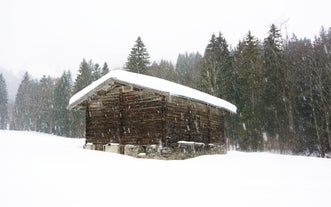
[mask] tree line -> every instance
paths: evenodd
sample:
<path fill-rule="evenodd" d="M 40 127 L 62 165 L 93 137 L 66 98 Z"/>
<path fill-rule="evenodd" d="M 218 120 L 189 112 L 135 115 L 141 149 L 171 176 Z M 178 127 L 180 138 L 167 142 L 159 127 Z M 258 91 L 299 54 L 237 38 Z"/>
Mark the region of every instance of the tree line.
<path fill-rule="evenodd" d="M 175 64 L 167 60 L 155 61 L 151 62 L 147 49 L 139 36 L 136 41 L 123 68 L 133 72 L 151 75 L 189 86 L 226 100 L 234 104 L 239 108 L 237 114 L 225 113 L 225 133 L 230 147 L 241 151 L 276 151 L 282 153 L 304 154 L 309 155 L 313 153 L 323 157 L 331 148 L 331 46 L 331 28 L 327 30 L 323 28 L 313 41 L 307 38 L 299 39 L 294 35 L 290 38 L 283 38 L 280 31 L 275 25 L 271 25 L 266 38 L 259 40 L 250 31 L 234 48 L 230 48 L 222 33 L 212 35 L 202 56 L 197 52 L 179 54 Z M 12 130 L 31 130 L 71 137 L 84 137 L 85 125 L 85 116 L 83 111 L 70 111 L 66 109 L 71 96 L 109 71 L 107 63 L 101 67 L 97 64 L 83 60 L 80 64 L 76 80 L 72 82 L 72 77 L 69 71 L 65 71 L 60 78 L 43 77 L 39 80 L 33 80 L 27 72 L 19 87 L 12 113 L 12 120 L 9 121 L 6 109 L 8 100 L 6 93 L 4 80 L 0 74 L 0 128 L 4 128 L 9 125 Z"/>
<path fill-rule="evenodd" d="M 68 111 L 67 108 L 71 96 L 110 71 L 106 62 L 101 68 L 99 64 L 94 64 L 91 59 L 88 63 L 84 58 L 80 65 L 76 80 L 73 83 L 71 71 L 64 71 L 60 78 L 52 78 L 49 76 L 44 76 L 39 80 L 32 78 L 28 72 L 25 73 L 17 91 L 13 108 L 10 112 L 12 116 L 11 120 L 8 119 L 8 109 L 2 111 L 6 111 L 5 122 L 0 125 L 0 129 L 22 130 L 42 132 L 69 137 L 84 137 L 84 120 L 85 120 L 83 112 L 79 111 Z M 8 96 L 0 96 L 1 97 L 7 97 L 4 105 L 8 106 Z M 1 83 L 1 76 L 0 77 L 0 85 Z"/>
<path fill-rule="evenodd" d="M 238 108 L 237 114 L 225 114 L 225 133 L 230 147 L 236 149 L 244 151 L 276 151 L 282 153 L 304 154 L 309 155 L 313 153 L 323 158 L 331 149 L 331 27 L 328 31 L 323 28 L 313 41 L 307 38 L 299 39 L 294 35 L 290 38 L 283 38 L 280 29 L 273 24 L 268 31 L 268 36 L 261 41 L 250 32 L 239 42 L 237 46 L 231 49 L 222 33 L 212 35 L 207 45 L 203 55 L 196 53 L 179 54 L 175 66 L 170 61 L 162 60 L 158 63 L 154 62 L 148 67 L 149 57 L 146 48 L 139 37 L 136 42 L 136 47 L 141 48 L 130 54 L 126 67 L 130 71 L 151 75 L 170 80 L 205 92 L 234 103 Z M 131 58 L 136 51 L 136 58 Z"/>

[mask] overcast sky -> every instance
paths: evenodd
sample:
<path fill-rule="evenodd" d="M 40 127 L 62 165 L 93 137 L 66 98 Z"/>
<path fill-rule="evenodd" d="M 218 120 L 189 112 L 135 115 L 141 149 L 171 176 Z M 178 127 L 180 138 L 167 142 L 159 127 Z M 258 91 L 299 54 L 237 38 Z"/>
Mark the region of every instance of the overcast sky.
<path fill-rule="evenodd" d="M 299 37 L 312 38 L 317 35 L 322 25 L 328 29 L 331 25 L 331 0 L 316 0 L 312 1 L 298 0 L 274 0 L 270 1 L 254 0 L 232 0 L 228 1 L 214 0 L 166 0 L 162 1 L 152 0 L 60 0 L 0 0 L 0 68 L 10 70 L 17 74 L 21 71 L 29 71 L 35 78 L 40 78 L 43 74 L 55 76 L 61 75 L 62 71 L 70 69 L 73 73 L 77 72 L 79 65 L 83 58 L 101 64 L 107 61 L 111 68 L 118 68 L 124 65 L 135 40 L 140 36 L 145 44 L 152 60 L 166 59 L 175 62 L 179 53 L 199 51 L 202 55 L 212 33 L 217 33 L 221 31 L 229 43 L 234 46 L 251 30 L 253 35 L 261 39 L 265 38 L 271 24 L 274 23 L 290 35 L 294 33 Z"/>

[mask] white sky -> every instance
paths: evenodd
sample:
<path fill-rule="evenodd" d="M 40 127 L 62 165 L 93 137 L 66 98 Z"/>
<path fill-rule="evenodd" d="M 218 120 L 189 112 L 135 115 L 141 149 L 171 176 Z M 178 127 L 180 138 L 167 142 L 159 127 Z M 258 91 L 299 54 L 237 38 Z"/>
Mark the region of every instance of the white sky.
<path fill-rule="evenodd" d="M 153 0 L 54 0 L 0 0 L 0 68 L 4 68 L 18 74 L 22 71 L 28 71 L 34 76 L 39 78 L 44 74 L 58 76 L 65 70 L 69 69 L 75 74 L 83 58 L 102 65 L 106 60 L 111 68 L 122 67 L 124 64 L 137 36 L 141 36 L 153 61 L 163 58 L 175 62 L 179 53 L 199 51 L 202 55 L 212 33 L 221 31 L 229 43 L 234 46 L 251 30 L 253 34 L 261 40 L 267 36 L 267 32 L 272 23 L 282 27 L 285 34 L 285 28 L 290 36 L 293 32 L 299 37 L 312 38 L 317 35 L 322 25 L 328 29 L 331 25 L 331 0 L 274 0 L 270 1 L 250 0 L 233 0 L 229 1 L 213 0 L 163 0 L 159 1 Z"/>

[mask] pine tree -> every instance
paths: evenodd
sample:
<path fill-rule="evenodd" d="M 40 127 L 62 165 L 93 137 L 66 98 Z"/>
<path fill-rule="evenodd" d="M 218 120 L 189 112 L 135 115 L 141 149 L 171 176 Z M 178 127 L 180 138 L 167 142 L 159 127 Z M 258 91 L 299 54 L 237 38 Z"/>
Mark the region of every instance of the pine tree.
<path fill-rule="evenodd" d="M 183 85 L 185 85 L 194 88 L 198 88 L 198 80 L 200 76 L 199 71 L 200 62 L 202 61 L 202 55 L 197 52 L 188 54 L 187 52 L 184 54 L 179 54 L 177 59 L 176 66 L 176 70 L 178 74 L 179 78 L 178 82 Z"/>
<path fill-rule="evenodd" d="M 178 80 L 178 74 L 177 74 L 175 69 L 174 66 L 171 61 L 164 60 L 162 59 L 159 64 L 157 62 L 153 62 L 153 63 L 150 67 L 150 69 L 148 75 L 154 76 L 157 77 L 174 82 L 177 82 Z"/>
<path fill-rule="evenodd" d="M 229 90 L 231 86 L 232 76 L 233 71 L 232 62 L 232 58 L 229 51 L 227 42 L 220 32 L 218 38 L 213 34 L 209 43 L 206 48 L 204 56 L 202 62 L 200 72 L 201 70 L 201 77 L 200 82 L 201 90 L 213 95 L 219 97 L 226 99 L 229 94 Z"/>
<path fill-rule="evenodd" d="M 8 110 L 8 97 L 7 86 L 4 78 L 2 74 L 0 72 L 0 129 L 7 129 L 7 124 L 9 123 Z"/>
<path fill-rule="evenodd" d="M 288 82 L 286 74 L 286 66 L 284 60 L 284 55 L 280 30 L 273 24 L 272 24 L 270 28 L 268 37 L 264 41 L 264 78 L 263 86 L 264 91 L 263 94 L 264 110 L 263 115 L 264 129 L 267 133 L 268 141 L 271 148 L 275 148 L 275 139 L 278 139 L 277 144 L 281 144 L 281 151 L 285 146 L 286 141 L 284 137 L 288 137 L 291 130 L 293 131 L 293 110 L 291 110 L 291 105 L 289 105 L 289 94 Z"/>
<path fill-rule="evenodd" d="M 219 56 L 217 49 L 218 45 L 217 44 L 217 39 L 215 35 L 213 34 L 208 45 L 206 47 L 200 70 L 201 72 L 200 86 L 201 90 L 212 95 L 217 96 L 218 94 L 218 83 L 217 79 L 218 75 L 218 54 Z"/>
<path fill-rule="evenodd" d="M 91 60 L 87 63 L 84 58 L 82 62 L 81 62 L 77 77 L 73 87 L 73 94 L 77 93 L 78 92 L 93 82 L 92 76 L 93 64 Z M 71 137 L 84 137 L 85 135 L 85 111 L 80 110 L 78 111 L 72 111 L 70 115 L 70 120 Z"/>
<path fill-rule="evenodd" d="M 312 74 L 311 75 L 312 56 L 313 58 L 312 50 L 313 46 L 310 40 L 305 39 L 300 41 L 297 37 L 293 36 L 287 43 L 285 46 L 285 57 L 289 75 L 290 79 L 290 87 L 293 92 L 293 117 L 294 129 L 297 129 L 295 133 L 295 137 L 291 138 L 288 143 L 291 147 L 292 152 L 297 153 L 301 153 L 305 152 L 308 154 L 316 152 L 317 148 L 316 146 L 317 144 L 312 121 L 312 112 L 309 85 Z"/>
<path fill-rule="evenodd" d="M 102 76 L 106 75 L 109 71 L 109 68 L 107 63 L 105 62 L 102 68 L 101 75 Z"/>
<path fill-rule="evenodd" d="M 40 103 L 36 103 L 36 100 L 33 92 L 37 89 L 36 84 L 31 78 L 27 71 L 24 75 L 23 79 L 19 86 L 16 96 L 15 101 L 13 113 L 13 119 L 10 125 L 10 128 L 16 130 L 36 130 L 35 120 L 37 119 L 36 114 L 32 113 L 36 110 L 34 110 L 34 105 Z"/>
<path fill-rule="evenodd" d="M 238 141 L 241 150 L 250 151 L 262 150 L 263 148 L 261 115 L 262 117 L 262 61 L 261 48 L 257 39 L 249 32 L 243 42 L 239 43 L 236 53 L 236 65 L 238 73 L 238 100 L 237 104 L 239 117 L 238 130 Z"/>
<path fill-rule="evenodd" d="M 54 122 L 54 132 L 56 135 L 65 136 L 67 137 L 70 136 L 70 128 L 69 111 L 67 110 L 67 106 L 69 102 L 71 96 L 72 80 L 70 71 L 64 71 L 61 77 L 56 81 L 54 91 L 53 101 L 53 105 L 54 105 L 52 115 Z"/>
<path fill-rule="evenodd" d="M 97 63 L 93 65 L 93 62 L 92 65 L 92 79 L 93 81 L 97 80 L 102 76 L 102 72 L 100 67 L 98 63 Z"/>
<path fill-rule="evenodd" d="M 36 96 L 35 100 L 37 101 L 37 104 L 33 104 L 36 119 L 36 131 L 47 133 L 52 133 L 53 131 L 53 127 L 54 123 L 53 122 L 52 113 L 54 105 L 53 106 L 54 81 L 50 76 L 46 77 L 45 74 L 40 80 L 38 84 L 37 85 L 37 89 L 38 90 L 34 91 L 34 96 Z"/>
<path fill-rule="evenodd" d="M 219 88 L 218 97 L 226 99 L 230 101 L 230 98 L 232 95 L 233 74 L 233 58 L 230 53 L 227 42 L 220 32 L 217 40 L 219 57 L 218 62 L 218 75 L 217 80 L 218 78 L 218 84 Z"/>
<path fill-rule="evenodd" d="M 140 37 L 138 37 L 133 48 L 132 48 L 125 66 L 126 69 L 132 72 L 143 74 L 147 74 L 149 63 L 150 65 L 149 56 L 149 55 L 145 46 Z"/>
<path fill-rule="evenodd" d="M 73 92 L 74 94 L 78 92 L 84 88 L 85 87 L 92 83 L 93 79 L 92 76 L 93 64 L 91 60 L 90 60 L 88 64 L 84 58 L 80 65 L 77 77 L 74 85 Z"/>

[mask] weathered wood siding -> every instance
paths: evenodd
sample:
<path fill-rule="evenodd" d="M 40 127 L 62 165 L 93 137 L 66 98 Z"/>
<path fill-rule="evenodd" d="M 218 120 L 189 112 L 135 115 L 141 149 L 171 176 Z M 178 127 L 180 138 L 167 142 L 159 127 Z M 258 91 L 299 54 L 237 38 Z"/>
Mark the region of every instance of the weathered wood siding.
<path fill-rule="evenodd" d="M 187 141 L 209 143 L 224 144 L 223 123 L 223 110 L 206 104 L 185 98 L 163 95 L 147 89 L 139 89 L 130 85 L 114 84 L 109 87 L 109 89 L 96 92 L 86 103 L 86 136 L 87 142 L 94 143 L 96 150 L 103 150 L 103 146 L 109 143 L 118 143 L 122 146 L 129 144 L 146 146 L 161 143 L 165 146 L 176 145 L 178 141 Z"/>
<path fill-rule="evenodd" d="M 97 150 L 102 150 L 102 146 L 108 143 L 118 143 L 122 145 L 130 144 L 141 145 L 159 144 L 162 137 L 164 128 L 163 113 L 165 103 L 163 96 L 154 93 L 150 91 L 137 89 L 128 86 L 118 85 L 106 92 L 99 92 L 91 99 L 87 105 L 86 132 L 87 141 L 95 144 Z"/>
<path fill-rule="evenodd" d="M 167 126 L 165 143 L 167 144 L 176 143 L 183 140 L 188 141 L 208 143 L 213 143 L 224 144 L 223 119 L 223 110 L 217 108 L 203 103 L 180 97 L 167 97 L 167 109 L 166 120 Z"/>

